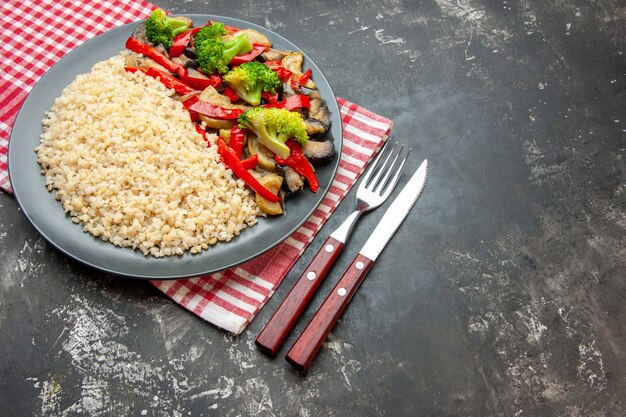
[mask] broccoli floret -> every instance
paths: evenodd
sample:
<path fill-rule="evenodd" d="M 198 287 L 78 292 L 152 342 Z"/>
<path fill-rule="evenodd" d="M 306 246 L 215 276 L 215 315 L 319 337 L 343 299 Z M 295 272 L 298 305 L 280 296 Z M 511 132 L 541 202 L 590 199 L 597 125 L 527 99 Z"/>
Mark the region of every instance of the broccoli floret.
<path fill-rule="evenodd" d="M 195 36 L 194 41 L 195 44 L 202 43 L 208 39 L 220 39 L 228 33 L 223 23 L 219 22 L 216 22 L 209 25 L 204 26 Z"/>
<path fill-rule="evenodd" d="M 194 45 L 196 49 L 198 63 L 202 71 L 207 74 L 220 73 L 225 74 L 228 70 L 228 65 L 235 56 L 241 54 L 246 53 L 252 50 L 252 46 L 249 41 L 247 36 L 244 32 L 230 40 L 224 41 L 222 37 L 226 32 L 222 23 L 214 23 L 201 29 L 196 35 L 194 41 Z"/>
<path fill-rule="evenodd" d="M 187 30 L 188 28 L 188 22 L 185 20 L 168 17 L 163 9 L 155 9 L 145 22 L 146 36 L 154 45 L 163 44 L 165 48 L 169 49 L 175 36 Z"/>
<path fill-rule="evenodd" d="M 284 159 L 288 158 L 290 154 L 290 148 L 284 143 L 289 139 L 294 139 L 302 145 L 308 141 L 308 136 L 305 123 L 301 116 L 298 112 L 294 112 L 279 108 L 255 107 L 246 111 L 238 117 L 239 128 L 246 128 L 255 133 L 259 141 L 277 155 Z"/>
<path fill-rule="evenodd" d="M 276 73 L 263 63 L 255 62 L 248 62 L 240 65 L 224 76 L 224 80 L 229 86 L 233 88 L 239 97 L 253 106 L 257 106 L 261 103 L 262 91 L 274 93 L 281 83 Z"/>

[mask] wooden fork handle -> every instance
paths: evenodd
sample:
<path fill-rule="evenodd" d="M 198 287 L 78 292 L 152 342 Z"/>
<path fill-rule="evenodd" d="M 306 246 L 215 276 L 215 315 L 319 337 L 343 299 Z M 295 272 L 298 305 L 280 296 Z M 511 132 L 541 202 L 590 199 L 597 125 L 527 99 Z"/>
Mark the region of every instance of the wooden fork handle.
<path fill-rule="evenodd" d="M 306 371 L 326 338 L 340 317 L 375 261 L 359 253 L 324 302 L 286 355 L 286 360 L 293 366 L 302 371 Z"/>
<path fill-rule="evenodd" d="M 279 350 L 288 334 L 294 326 L 298 318 L 313 296 L 343 248 L 345 244 L 332 237 L 329 237 L 299 278 L 290 292 L 256 339 L 255 344 L 264 352 L 273 356 Z"/>

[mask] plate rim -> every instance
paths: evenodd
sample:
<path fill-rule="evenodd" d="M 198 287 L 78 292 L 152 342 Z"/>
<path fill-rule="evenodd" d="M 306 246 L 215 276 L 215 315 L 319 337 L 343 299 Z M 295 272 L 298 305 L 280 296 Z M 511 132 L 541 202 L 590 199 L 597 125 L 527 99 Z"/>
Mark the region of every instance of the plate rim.
<path fill-rule="evenodd" d="M 252 260 L 266 253 L 286 240 L 308 220 L 320 206 L 329 191 L 338 171 L 342 153 L 343 137 L 343 127 L 336 96 L 330 83 L 314 60 L 302 48 L 283 36 L 266 27 L 242 19 L 219 15 L 191 13 L 181 15 L 194 20 L 199 19 L 232 22 L 244 28 L 254 29 L 295 47 L 296 51 L 302 52 L 305 59 L 305 67 L 313 68 L 317 73 L 315 78 L 318 83 L 320 75 L 332 96 L 324 98 L 325 103 L 336 110 L 336 120 L 332 120 L 333 124 L 339 123 L 338 136 L 334 135 L 330 138 L 337 146 L 336 153 L 328 183 L 308 212 L 293 226 L 283 233 L 279 239 L 243 258 L 215 268 L 203 271 L 187 272 L 180 274 L 165 274 L 158 276 L 150 276 L 126 272 L 117 268 L 112 268 L 101 265 L 79 256 L 68 250 L 34 221 L 22 197 L 22 190 L 18 187 L 13 187 L 14 196 L 20 208 L 30 223 L 45 240 L 57 250 L 66 256 L 82 264 L 99 271 L 121 277 L 143 280 L 171 280 L 191 278 L 223 271 L 237 266 Z M 12 152 L 14 140 L 15 128 L 22 119 L 23 113 L 34 93 L 48 78 L 54 76 L 54 70 L 61 62 L 78 54 L 89 47 L 93 43 L 112 32 L 128 30 L 132 34 L 131 28 L 146 20 L 141 19 L 108 30 L 89 39 L 67 53 L 45 72 L 35 84 L 20 107 L 15 118 L 9 141 L 7 157 L 9 180 L 16 174 L 14 166 L 11 162 L 14 157 Z M 149 257 L 156 262 L 165 262 L 172 257 L 179 258 L 186 256 L 200 256 L 209 254 L 213 246 L 197 254 L 191 254 L 187 251 L 182 255 L 175 255 L 160 257 L 146 256 L 137 250 L 130 247 L 119 247 L 81 230 L 79 231 L 87 236 L 112 246 L 117 250 L 137 252 L 142 256 Z M 233 239 L 239 239 L 243 237 L 248 229 L 254 229 L 258 225 L 253 225 L 243 229 L 240 235 Z M 83 223 L 76 225 L 68 214 L 64 214 L 64 218 L 78 227 Z M 40 191 L 51 194 L 55 191 L 49 191 L 45 187 Z M 83 71 L 79 72 L 72 76 L 74 80 Z M 218 244 L 227 245 L 231 242 L 218 242 Z M 124 45 L 120 45 L 119 51 L 124 51 Z M 63 211 L 62 204 L 58 202 L 59 209 Z M 262 217 L 257 217 L 258 221 L 267 220 Z M 96 61 L 90 64 L 91 69 Z M 271 39 L 274 45 L 276 39 Z M 33 162 L 38 163 L 35 157 Z M 67 84 L 60 88 L 66 88 Z M 41 114 L 42 120 L 45 115 Z"/>

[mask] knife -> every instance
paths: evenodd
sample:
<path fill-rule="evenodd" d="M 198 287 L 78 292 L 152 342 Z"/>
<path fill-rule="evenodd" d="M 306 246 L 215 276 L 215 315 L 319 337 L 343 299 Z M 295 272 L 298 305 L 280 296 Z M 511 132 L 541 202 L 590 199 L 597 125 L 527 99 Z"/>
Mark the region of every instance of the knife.
<path fill-rule="evenodd" d="M 302 371 L 306 371 L 326 338 L 338 320 L 377 258 L 406 217 L 423 190 L 426 183 L 428 170 L 428 163 L 425 159 L 386 211 L 378 225 L 336 285 L 288 352 L 285 358 L 293 366 Z"/>

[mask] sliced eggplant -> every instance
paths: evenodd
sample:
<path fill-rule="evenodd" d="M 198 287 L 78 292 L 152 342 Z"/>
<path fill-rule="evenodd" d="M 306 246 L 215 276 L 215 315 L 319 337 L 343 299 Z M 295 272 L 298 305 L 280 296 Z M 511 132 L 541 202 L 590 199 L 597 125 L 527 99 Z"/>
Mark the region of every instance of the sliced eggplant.
<path fill-rule="evenodd" d="M 330 113 L 328 107 L 321 101 L 321 96 L 318 90 L 314 90 L 309 93 L 310 104 L 308 112 L 308 118 L 311 118 L 317 120 L 326 126 L 326 131 L 331 124 Z"/>
<path fill-rule="evenodd" d="M 255 135 L 249 135 L 247 145 L 249 155 L 258 155 L 258 166 L 263 169 L 267 171 L 274 172 L 276 169 L 276 165 L 273 153 L 265 146 L 259 142 Z"/>
<path fill-rule="evenodd" d="M 272 192 L 278 195 L 282 185 L 283 180 L 282 176 L 271 173 L 255 173 L 254 175 L 259 182 L 259 183 Z M 270 215 L 278 215 L 283 213 L 283 206 L 281 202 L 271 202 L 260 196 L 257 192 L 256 197 L 256 201 L 259 208 L 263 213 Z"/>
<path fill-rule="evenodd" d="M 236 121 L 223 119 L 219 119 L 206 116 L 202 114 L 197 115 L 201 121 L 205 123 L 208 128 L 220 130 L 223 129 L 227 129 L 229 130 L 235 125 Z"/>
<path fill-rule="evenodd" d="M 326 164 L 334 158 L 335 154 L 335 148 L 333 142 L 329 140 L 324 141 L 320 141 L 308 140 L 302 147 L 302 152 L 313 165 L 318 166 Z"/>
<path fill-rule="evenodd" d="M 141 23 L 136 27 L 131 36 L 136 39 L 144 43 L 148 43 L 149 45 L 150 41 L 147 39 L 146 32 L 145 23 Z"/>
<path fill-rule="evenodd" d="M 262 54 L 263 58 L 268 61 L 280 61 L 291 52 L 286 50 L 281 50 L 270 48 L 267 51 Z"/>
<path fill-rule="evenodd" d="M 172 61 L 185 67 L 185 68 L 194 70 L 195 72 L 202 75 L 202 77 L 207 77 L 195 70 L 197 69 L 199 65 L 195 60 L 190 58 L 184 54 L 181 54 L 180 56 L 172 58 Z M 198 77 L 198 74 L 194 75 L 188 74 L 191 76 Z"/>
<path fill-rule="evenodd" d="M 290 193 L 294 193 L 299 191 L 303 189 L 304 183 L 304 178 L 289 166 L 285 166 L 283 170 L 283 175 L 285 179 L 284 184 L 286 188 Z"/>
<path fill-rule="evenodd" d="M 328 130 L 329 126 L 326 124 L 314 118 L 307 118 L 303 121 L 305 121 L 307 133 L 311 136 L 320 136 L 324 134 Z"/>
<path fill-rule="evenodd" d="M 125 66 L 133 68 L 139 68 L 146 69 L 153 68 L 162 72 L 170 73 L 167 69 L 153 60 L 144 56 L 135 53 L 131 53 L 125 57 Z"/>

